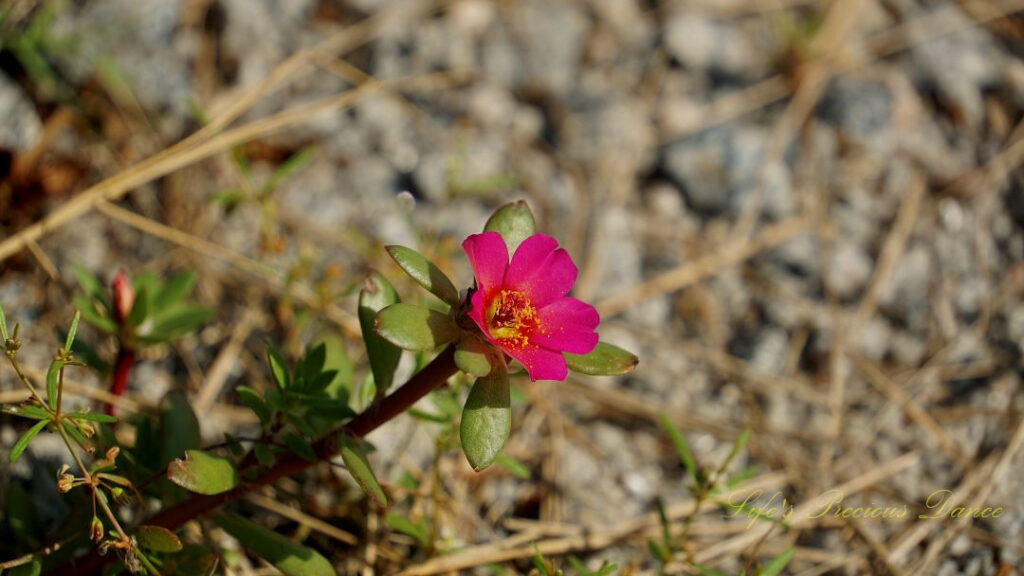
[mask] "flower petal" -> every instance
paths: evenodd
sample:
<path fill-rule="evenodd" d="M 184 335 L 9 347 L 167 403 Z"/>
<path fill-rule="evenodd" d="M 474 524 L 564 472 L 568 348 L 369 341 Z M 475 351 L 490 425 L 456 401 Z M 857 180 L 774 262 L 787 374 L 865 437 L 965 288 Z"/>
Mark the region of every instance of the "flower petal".
<path fill-rule="evenodd" d="M 467 315 L 474 321 L 481 330 L 491 341 L 496 343 L 489 333 L 484 316 L 484 312 L 486 305 L 483 290 L 475 290 L 470 299 L 470 308 Z"/>
<path fill-rule="evenodd" d="M 577 269 L 566 251 L 557 247 L 557 241 L 552 237 L 541 234 L 536 234 L 524 240 L 513 256 L 504 280 L 505 286 L 523 293 L 530 299 L 533 305 L 539 308 L 547 305 L 568 293 L 577 279 Z"/>
<path fill-rule="evenodd" d="M 562 353 L 535 346 L 528 346 L 523 348 L 513 349 L 506 349 L 507 353 L 525 366 L 531 381 L 544 380 L 563 381 L 567 376 L 568 372 L 565 359 Z"/>
<path fill-rule="evenodd" d="M 540 329 L 530 334 L 530 341 L 546 348 L 580 354 L 591 353 L 598 341 L 598 336 L 593 330 L 598 326 L 600 319 L 596 309 L 583 301 L 565 296 L 538 310 Z"/>
<path fill-rule="evenodd" d="M 500 234 L 493 232 L 487 232 L 480 234 L 470 235 L 462 244 L 472 267 L 479 291 L 488 293 L 501 288 L 509 260 L 507 248 Z"/>

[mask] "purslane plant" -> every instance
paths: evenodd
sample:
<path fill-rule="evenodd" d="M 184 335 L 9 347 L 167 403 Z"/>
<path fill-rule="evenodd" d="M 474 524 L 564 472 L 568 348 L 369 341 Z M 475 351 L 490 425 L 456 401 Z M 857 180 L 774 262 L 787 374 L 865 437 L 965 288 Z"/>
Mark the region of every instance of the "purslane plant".
<path fill-rule="evenodd" d="M 568 295 L 578 272 L 567 252 L 552 237 L 536 233 L 533 215 L 523 201 L 501 207 L 487 222 L 483 233 L 469 236 L 462 244 L 474 273 L 474 285 L 460 292 L 437 266 L 409 247 L 391 246 L 386 249 L 402 270 L 439 300 L 423 305 L 401 302 L 392 284 L 379 272 L 371 272 L 359 298 L 359 317 L 368 359 L 373 401 L 358 415 L 348 404 L 353 383 L 352 368 L 344 354 L 323 344 L 313 347 L 291 369 L 273 347 L 268 350 L 272 386 L 264 391 L 240 385 L 236 396 L 257 415 L 261 425 L 258 438 L 227 437 L 222 449 L 199 449 L 197 421 L 183 396 L 175 397 L 156 424 L 139 423 L 137 445 L 119 448 L 110 429 L 101 435 L 113 449 L 90 470 L 83 465 L 83 476 L 64 481 L 68 486 L 88 484 L 103 504 L 107 501 L 100 488 L 111 481 L 109 472 L 119 452 L 131 469 L 142 474 L 143 496 L 163 502 L 157 512 L 131 529 L 121 529 L 113 509 L 102 506 L 118 536 L 112 539 L 126 569 L 146 574 L 209 573 L 215 564 L 216 552 L 190 544 L 183 546 L 174 532 L 186 522 L 203 515 L 287 574 L 334 574 L 329 562 L 315 551 L 294 543 L 245 518 L 219 509 L 253 490 L 339 455 L 358 484 L 379 506 L 389 503 L 370 466 L 364 437 L 446 383 L 459 370 L 475 379 L 463 405 L 459 433 L 463 452 L 474 470 L 483 470 L 498 458 L 511 432 L 510 378 L 519 363 L 531 381 L 566 379 L 569 370 L 589 374 L 622 374 L 636 367 L 636 356 L 597 339 L 598 313 L 589 305 Z M 162 297 L 168 288 L 133 285 L 129 292 L 126 277 L 119 275 L 110 301 L 94 289 L 97 283 L 83 282 L 93 299 L 86 317 L 103 330 L 116 334 L 120 325 L 136 343 L 147 337 L 145 319 L 160 318 L 164 311 L 154 304 L 152 293 Z M 389 395 L 403 349 L 434 358 Z M 55 573 L 97 573 L 110 559 L 100 555 L 113 545 L 57 568 Z M 192 282 L 175 280 L 170 300 L 178 304 Z M 152 439 L 157 430 L 164 431 L 163 457 L 153 458 Z M 75 416 L 113 424 L 111 417 L 76 411 Z M 34 409 L 45 400 L 33 392 L 33 398 L 14 410 Z M 58 399 L 56 410 L 40 410 L 60 430 Z M 56 372 L 55 394 L 60 397 L 63 366 Z M 155 486 L 144 480 L 146 473 L 160 472 Z M 25 386 L 34 391 L 33 385 L 14 365 Z M 127 477 L 120 489 L 136 487 Z"/>

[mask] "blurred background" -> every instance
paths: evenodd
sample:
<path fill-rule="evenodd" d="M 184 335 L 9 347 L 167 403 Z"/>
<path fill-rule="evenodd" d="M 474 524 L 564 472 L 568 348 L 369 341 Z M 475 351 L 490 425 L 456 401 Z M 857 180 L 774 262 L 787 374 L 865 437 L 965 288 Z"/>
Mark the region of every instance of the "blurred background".
<path fill-rule="evenodd" d="M 269 385 L 262 347 L 270 339 L 293 359 L 313 340 L 330 336 L 346 343 L 359 382 L 366 372 L 354 310 L 366 268 L 383 270 L 407 301 L 423 297 L 387 258 L 384 244 L 416 247 L 467 287 L 472 277 L 459 245 L 498 205 L 525 198 L 545 231 L 567 247 L 581 270 L 575 295 L 597 305 L 601 337 L 639 354 L 639 369 L 620 378 L 572 377 L 566 384 L 518 382 L 512 438 L 505 451 L 520 465 L 473 473 L 442 425 L 404 416 L 371 436 L 378 477 L 402 498 L 387 512 L 369 507 L 343 472 L 324 465 L 263 494 L 297 512 L 285 517 L 247 501 L 238 509 L 286 535 L 304 537 L 346 573 L 527 573 L 536 553 L 571 572 L 570 553 L 593 570 L 607 560 L 628 574 L 749 572 L 793 546 L 787 574 L 1014 574 L 1024 566 L 1023 397 L 1024 310 L 1024 1 L 831 0 L 445 0 L 433 1 L 323 0 L 3 0 L 0 4 L 0 299 L 11 323 L 22 323 L 23 362 L 41 369 L 50 361 L 54 330 L 71 316 L 76 264 L 108 283 L 117 272 L 198 272 L 197 300 L 217 310 L 205 327 L 179 342 L 149 349 L 132 375 L 126 410 L 150 412 L 171 389 L 185 392 L 199 413 L 207 444 L 254 426 L 232 389 Z M 11 522 L 11 492 L 31 492 L 40 535 L 67 512 L 50 483 L 62 446 L 36 442 L 19 465 L 0 469 L 2 560 L 33 550 L 32 540 Z M 815 503 L 832 489 L 842 492 L 843 506 L 906 509 L 902 518 L 843 518 Z M 676 427 L 717 489 L 703 496 L 670 439 Z M 741 484 L 761 488 L 762 518 L 753 521 L 726 504 Z M 954 505 L 1004 508 L 999 518 L 949 518 Z M 8 403 L 24 396 L 8 369 L 0 369 L 0 396 Z M 3 416 L 0 446 L 8 450 L 24 423 Z M 103 378 L 79 370 L 80 396 L 106 386 Z M 301 527 L 310 516 L 355 536 L 350 538 Z M 227 573 L 262 573 L 258 561 L 237 556 Z M 109 358 L 112 344 L 84 327 L 80 337 Z M 947 509 L 928 508 L 937 489 L 951 491 Z M 796 508 L 787 525 L 776 524 L 782 499 Z M 746 429 L 750 439 L 729 457 Z"/>

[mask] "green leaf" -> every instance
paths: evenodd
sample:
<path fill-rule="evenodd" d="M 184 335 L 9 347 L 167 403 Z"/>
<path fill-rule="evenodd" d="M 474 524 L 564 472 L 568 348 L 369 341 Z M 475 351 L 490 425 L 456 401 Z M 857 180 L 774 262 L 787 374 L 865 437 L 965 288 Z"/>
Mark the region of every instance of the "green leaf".
<path fill-rule="evenodd" d="M 492 347 L 473 336 L 465 335 L 459 342 L 454 355 L 455 362 L 459 369 L 466 373 L 476 377 L 487 376 L 492 371 L 491 354 Z"/>
<path fill-rule="evenodd" d="M 410 536 L 416 539 L 420 545 L 426 547 L 429 543 L 429 530 L 422 518 L 419 523 L 414 523 L 406 517 L 398 514 L 388 514 L 386 518 L 386 522 L 390 528 L 396 531 Z"/>
<path fill-rule="evenodd" d="M 273 531 L 233 513 L 223 512 L 215 516 L 215 523 L 251 551 L 272 564 L 287 576 L 336 576 L 334 569 L 329 561 L 314 550 L 296 543 Z"/>
<path fill-rule="evenodd" d="M 37 406 L 28 403 L 15 406 L 3 406 L 3 412 L 13 415 L 39 420 L 49 420 L 51 417 L 50 413 Z"/>
<path fill-rule="evenodd" d="M 155 311 L 154 320 L 154 325 L 148 337 L 148 341 L 168 341 L 185 335 L 199 328 L 214 312 L 213 308 L 195 305 L 188 305 L 172 308 L 169 312 Z"/>
<path fill-rule="evenodd" d="M 283 440 L 290 450 L 300 457 L 310 462 L 314 462 L 318 460 L 316 453 L 310 443 L 297 434 L 292 433 L 285 436 Z"/>
<path fill-rule="evenodd" d="M 424 288 L 451 306 L 457 306 L 459 302 L 459 295 L 458 291 L 450 279 L 434 264 L 416 251 L 406 247 L 397 245 L 385 247 L 388 253 L 405 272 Z"/>
<path fill-rule="evenodd" d="M 77 281 L 85 294 L 90 297 L 94 298 L 106 303 L 104 287 L 98 279 L 79 264 L 73 264 L 73 271 Z"/>
<path fill-rule="evenodd" d="M 685 438 L 672 422 L 666 413 L 662 413 L 658 415 L 658 420 L 661 426 L 669 436 L 672 443 L 676 450 L 680 460 L 686 469 L 688 473 L 695 481 L 700 482 L 701 476 L 690 448 Z"/>
<path fill-rule="evenodd" d="M 220 559 L 208 549 L 202 546 L 190 545 L 184 547 L 180 552 L 164 559 L 164 563 L 160 573 L 171 575 L 212 576 L 216 569 Z"/>
<path fill-rule="evenodd" d="M 744 429 L 734 443 L 729 454 L 720 467 L 721 470 L 725 470 L 742 450 L 745 446 L 750 436 L 750 429 Z"/>
<path fill-rule="evenodd" d="M 118 421 L 117 417 L 99 413 L 94 413 L 83 410 L 75 411 L 76 412 L 65 413 L 65 417 L 79 420 L 103 423 L 115 423 Z"/>
<path fill-rule="evenodd" d="M 65 419 L 61 419 L 60 424 L 70 437 L 84 450 L 89 453 L 91 453 L 95 450 L 95 446 L 93 444 L 85 435 L 79 427 L 79 424 Z"/>
<path fill-rule="evenodd" d="M 668 562 L 671 558 L 669 553 L 663 546 L 653 539 L 647 540 L 648 548 L 652 554 L 660 563 L 664 564 Z"/>
<path fill-rule="evenodd" d="M 150 300 L 148 287 L 143 285 L 137 293 L 134 302 L 127 319 L 128 324 L 133 327 L 138 327 L 145 321 L 149 313 L 149 304 Z"/>
<path fill-rule="evenodd" d="M 117 331 L 117 326 L 112 319 L 107 316 L 106 310 L 101 311 L 97 310 L 96 301 L 84 296 L 76 296 L 73 301 L 75 306 L 81 313 L 84 319 L 101 331 L 108 333 L 113 333 Z"/>
<path fill-rule="evenodd" d="M 238 486 L 240 482 L 240 476 L 234 465 L 229 459 L 198 450 L 188 450 L 185 454 L 185 459 L 175 459 L 168 465 L 167 476 L 173 483 L 195 493 L 210 495 L 226 492 Z"/>
<path fill-rule="evenodd" d="M 384 276 L 372 270 L 366 277 L 365 286 L 360 292 L 358 310 L 360 325 L 376 388 L 383 394 L 393 384 L 393 377 L 401 356 L 401 350 L 375 332 L 376 314 L 385 307 L 398 303 L 399 299 L 393 287 Z"/>
<path fill-rule="evenodd" d="M 81 316 L 80 311 L 76 309 L 65 340 L 65 344 L 63 350 L 65 354 L 71 354 L 73 344 L 76 336 Z"/>
<path fill-rule="evenodd" d="M 161 466 L 183 455 L 187 450 L 200 448 L 201 444 L 201 434 L 198 420 L 185 394 L 177 389 L 166 394 L 161 403 L 160 421 L 161 425 Z"/>
<path fill-rule="evenodd" d="M 262 443 L 258 443 L 253 446 L 253 452 L 261 466 L 268 466 L 272 465 L 275 459 L 274 453 L 271 447 Z"/>
<path fill-rule="evenodd" d="M 138 540 L 139 544 L 144 548 L 154 552 L 165 553 L 173 553 L 182 550 L 182 543 L 175 533 L 163 527 L 147 525 L 142 525 L 135 529 L 134 535 Z"/>
<path fill-rule="evenodd" d="M 795 554 L 795 549 L 791 546 L 790 546 L 767 564 L 761 573 L 761 576 L 778 576 L 789 563 Z"/>
<path fill-rule="evenodd" d="M 0 342 L 0 347 L 4 346 L 6 341 L 9 337 L 6 319 L 3 309 L 2 305 L 0 305 L 0 338 L 4 342 Z"/>
<path fill-rule="evenodd" d="M 520 200 L 500 207 L 486 222 L 484 230 L 498 232 L 503 238 L 508 248 L 509 256 L 513 255 L 521 242 L 530 236 L 536 233 L 536 225 L 534 217 L 529 207 L 525 201 Z"/>
<path fill-rule="evenodd" d="M 261 195 L 269 194 L 280 182 L 300 169 L 307 164 L 314 158 L 315 152 L 315 147 L 308 146 L 301 149 L 284 160 L 273 172 L 261 189 Z"/>
<path fill-rule="evenodd" d="M 460 433 L 463 451 L 474 470 L 480 471 L 490 466 L 505 445 L 511 429 L 511 417 L 509 383 L 507 371 L 504 366 L 496 366 L 489 376 L 477 379 L 470 392 L 463 409 Z"/>
<path fill-rule="evenodd" d="M 56 410 L 57 402 L 59 378 L 59 372 L 65 363 L 59 359 L 54 359 L 49 366 L 46 377 L 47 403 L 52 410 Z"/>
<path fill-rule="evenodd" d="M 599 342 L 592 352 L 583 355 L 564 353 L 568 368 L 573 371 L 584 374 L 593 375 L 621 375 L 632 371 L 637 365 L 639 360 L 635 355 L 616 346 L 602 342 Z"/>
<path fill-rule="evenodd" d="M 341 338 L 334 336 L 328 336 L 319 340 L 318 344 L 324 346 L 326 355 L 323 367 L 324 372 L 333 372 L 334 376 L 331 380 L 323 389 L 328 397 L 343 402 L 347 405 L 349 398 L 353 380 L 353 363 L 345 351 L 345 346 Z"/>
<path fill-rule="evenodd" d="M 271 413 L 263 399 L 254 389 L 244 386 L 238 386 L 235 390 L 240 399 L 249 409 L 253 411 L 260 420 L 261 424 L 265 425 L 270 421 Z"/>
<path fill-rule="evenodd" d="M 18 460 L 29 444 L 50 422 L 47 420 L 43 420 L 36 423 L 23 434 L 17 441 L 11 449 L 9 456 L 9 462 L 12 464 Z"/>
<path fill-rule="evenodd" d="M 173 307 L 180 302 L 187 293 L 191 291 L 196 282 L 197 276 L 191 272 L 185 272 L 174 277 L 170 280 L 157 292 L 153 301 L 153 309 L 159 311 Z"/>
<path fill-rule="evenodd" d="M 377 333 L 393 344 L 404 349 L 416 351 L 430 351 L 455 340 L 459 337 L 461 331 L 449 315 L 434 310 L 410 304 L 398 303 L 385 308 L 377 313 L 376 328 Z"/>
<path fill-rule="evenodd" d="M 495 463 L 504 468 L 517 477 L 523 480 L 529 480 L 531 476 L 530 471 L 522 462 L 504 453 L 499 453 L 495 459 Z"/>
<path fill-rule="evenodd" d="M 268 360 L 272 373 L 274 381 L 278 388 L 282 390 L 287 389 L 289 384 L 289 373 L 284 361 L 280 354 L 274 346 L 268 343 L 266 349 Z"/>
<path fill-rule="evenodd" d="M 387 506 L 387 497 L 378 482 L 369 464 L 365 453 L 365 449 L 362 441 L 343 432 L 339 438 L 342 459 L 347 469 L 357 483 L 368 496 L 382 506 Z"/>
<path fill-rule="evenodd" d="M 325 344 L 321 343 L 314 346 L 308 350 L 300 365 L 300 373 L 307 386 L 313 382 L 322 373 L 326 359 L 326 349 Z"/>
<path fill-rule="evenodd" d="M 329 399 L 321 399 L 311 404 L 307 407 L 309 414 L 335 421 L 343 420 L 354 417 L 357 414 L 344 401 Z"/>

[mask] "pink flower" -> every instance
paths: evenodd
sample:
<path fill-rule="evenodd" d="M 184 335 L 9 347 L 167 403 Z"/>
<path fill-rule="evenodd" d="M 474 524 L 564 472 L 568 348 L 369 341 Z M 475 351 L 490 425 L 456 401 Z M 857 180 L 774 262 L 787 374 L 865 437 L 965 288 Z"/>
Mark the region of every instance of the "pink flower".
<path fill-rule="evenodd" d="M 555 238 L 542 234 L 532 235 L 520 244 L 510 262 L 506 245 L 500 234 L 493 231 L 469 236 L 462 244 L 474 271 L 477 287 L 471 298 L 469 314 L 489 340 L 525 367 L 531 379 L 564 380 L 567 375 L 566 362 L 562 352 L 581 354 L 592 352 L 598 341 L 598 335 L 594 331 L 599 322 L 599 315 L 591 305 L 566 295 L 576 280 L 577 270 L 567 252 L 559 247 Z"/>

